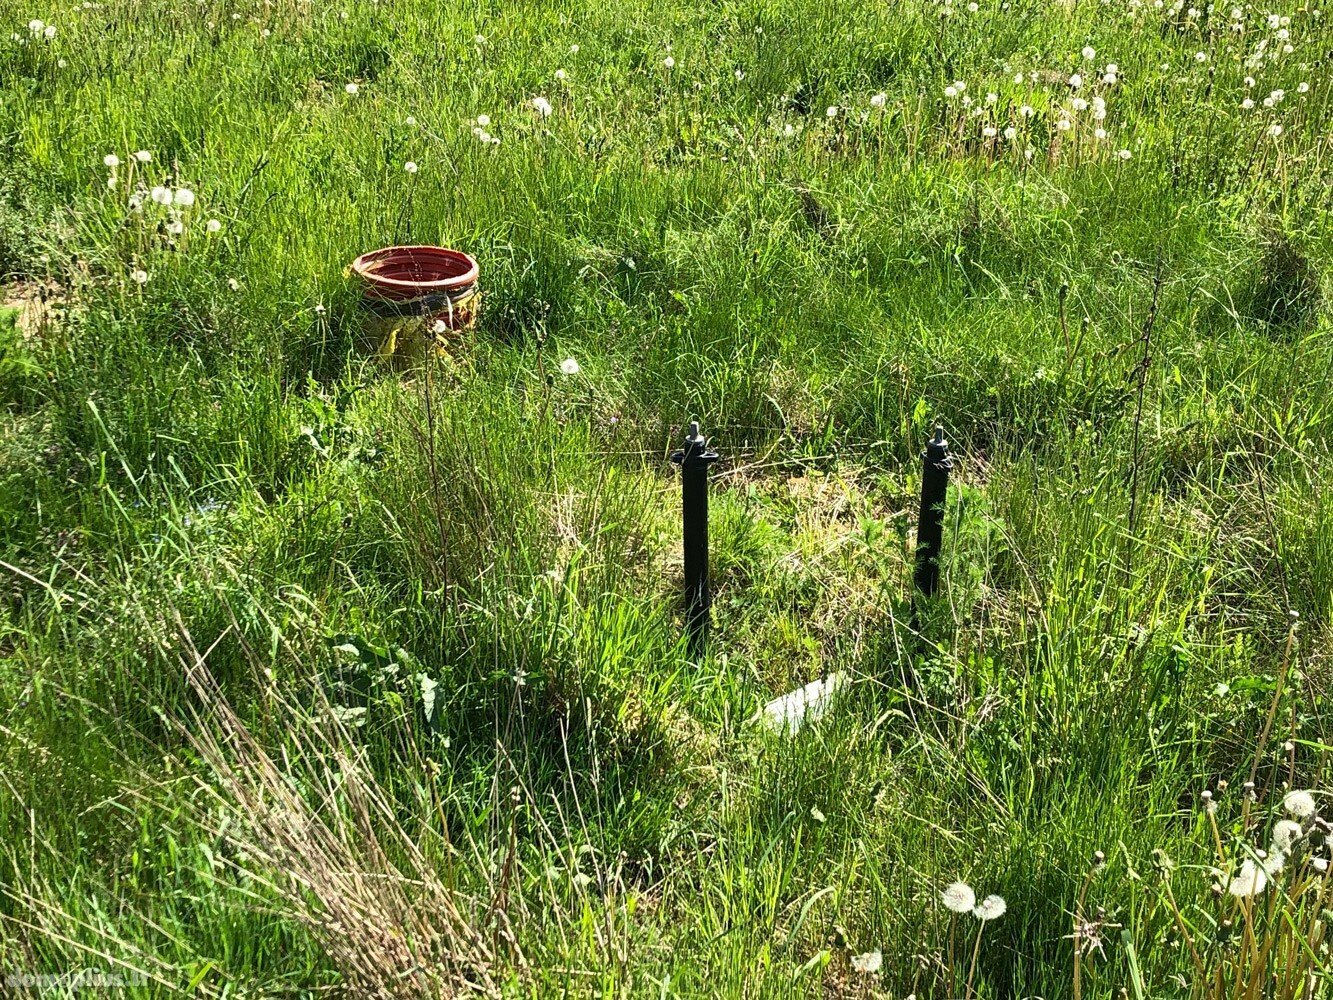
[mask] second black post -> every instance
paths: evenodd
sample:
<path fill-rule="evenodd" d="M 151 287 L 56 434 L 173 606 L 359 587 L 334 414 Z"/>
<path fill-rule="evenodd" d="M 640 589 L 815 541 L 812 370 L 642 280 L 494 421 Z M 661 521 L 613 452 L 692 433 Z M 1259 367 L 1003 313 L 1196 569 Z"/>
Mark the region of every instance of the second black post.
<path fill-rule="evenodd" d="M 692 422 L 683 447 L 672 455 L 672 461 L 682 467 L 683 542 L 686 626 L 689 654 L 696 657 L 704 653 L 709 627 L 711 597 L 709 585 L 708 518 L 708 467 L 719 458 L 717 453 L 710 450 L 697 422 Z"/>
<path fill-rule="evenodd" d="M 916 591 L 929 597 L 937 594 L 939 579 L 939 559 L 942 551 L 944 515 L 949 477 L 952 462 L 942 426 L 936 424 L 933 436 L 922 455 L 923 473 L 915 553 L 914 587 Z"/>

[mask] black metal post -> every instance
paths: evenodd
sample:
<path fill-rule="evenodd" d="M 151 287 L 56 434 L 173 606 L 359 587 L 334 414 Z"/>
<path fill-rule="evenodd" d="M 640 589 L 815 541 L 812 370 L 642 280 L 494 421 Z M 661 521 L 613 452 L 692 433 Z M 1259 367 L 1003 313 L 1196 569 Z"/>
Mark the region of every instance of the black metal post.
<path fill-rule="evenodd" d="M 683 540 L 686 624 L 690 656 L 700 656 L 705 648 L 710 620 L 710 609 L 708 533 L 708 467 L 720 456 L 709 448 L 697 422 L 692 422 L 683 447 L 671 456 L 673 462 L 682 467 Z"/>
<path fill-rule="evenodd" d="M 914 585 L 916 590 L 927 596 L 933 596 L 938 592 L 939 574 L 939 559 L 942 551 L 944 512 L 949 478 L 952 462 L 942 426 L 936 425 L 933 437 L 922 454 L 923 474 L 915 553 Z"/>

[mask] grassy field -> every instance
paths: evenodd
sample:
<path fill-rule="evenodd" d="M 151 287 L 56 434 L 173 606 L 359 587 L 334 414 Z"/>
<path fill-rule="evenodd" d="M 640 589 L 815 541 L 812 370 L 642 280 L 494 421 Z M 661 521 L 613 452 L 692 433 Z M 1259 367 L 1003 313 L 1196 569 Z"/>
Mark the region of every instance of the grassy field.
<path fill-rule="evenodd" d="M 300 0 L 0 0 L 0 985 L 0 990 L 176 995 L 1092 998 L 1333 996 L 1326 828 L 1333 593 L 1333 324 L 1325 301 L 1333 252 L 1333 14 L 1312 7 L 1151 2 L 548 1 Z M 447 357 L 401 372 L 373 360 L 348 262 L 361 251 L 407 241 L 459 246 L 479 258 L 485 303 L 478 329 Z M 679 485 L 668 458 L 695 418 L 713 438 L 713 643 L 697 663 L 682 644 Z M 911 565 L 922 444 L 938 421 L 954 444 L 941 593 L 912 617 Z M 850 680 L 828 714 L 787 735 L 761 724 L 766 701 L 836 671 Z"/>

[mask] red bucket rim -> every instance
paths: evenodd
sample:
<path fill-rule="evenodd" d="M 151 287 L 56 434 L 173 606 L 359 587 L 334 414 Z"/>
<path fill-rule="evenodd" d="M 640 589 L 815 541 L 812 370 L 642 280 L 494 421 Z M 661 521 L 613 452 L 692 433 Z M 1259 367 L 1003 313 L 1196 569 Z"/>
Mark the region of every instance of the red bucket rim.
<path fill-rule="evenodd" d="M 360 255 L 352 262 L 351 270 L 367 283 L 367 290 L 381 297 L 408 298 L 432 292 L 449 291 L 463 288 L 476 282 L 479 272 L 478 261 L 462 251 L 430 245 L 406 245 L 385 247 Z M 410 267 L 414 265 L 428 271 L 445 272 L 444 276 L 425 280 L 394 277 L 375 273 L 373 266 L 394 263 Z"/>

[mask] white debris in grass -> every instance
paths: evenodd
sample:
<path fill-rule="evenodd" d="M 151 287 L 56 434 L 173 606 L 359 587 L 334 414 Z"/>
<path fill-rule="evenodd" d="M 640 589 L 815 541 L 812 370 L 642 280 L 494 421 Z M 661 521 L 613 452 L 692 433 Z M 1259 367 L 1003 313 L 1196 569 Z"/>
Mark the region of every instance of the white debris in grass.
<path fill-rule="evenodd" d="M 771 701 L 764 706 L 763 716 L 765 724 L 776 731 L 784 731 L 789 735 L 794 735 L 807 723 L 816 721 L 824 716 L 830 708 L 837 692 L 845 685 L 846 677 L 844 673 L 833 673 L 825 678 L 811 682 L 805 686 Z"/>

